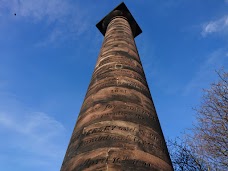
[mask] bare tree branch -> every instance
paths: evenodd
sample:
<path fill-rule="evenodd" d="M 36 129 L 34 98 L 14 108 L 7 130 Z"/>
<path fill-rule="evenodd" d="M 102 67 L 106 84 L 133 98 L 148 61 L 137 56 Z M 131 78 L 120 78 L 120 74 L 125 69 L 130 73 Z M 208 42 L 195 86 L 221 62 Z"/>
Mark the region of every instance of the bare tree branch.
<path fill-rule="evenodd" d="M 178 141 L 169 141 L 168 144 L 170 149 L 171 157 L 174 167 L 176 171 L 228 171 L 228 73 L 223 70 L 217 71 L 219 79 L 217 83 L 212 83 L 210 89 L 203 90 L 204 94 L 199 108 L 195 109 L 197 122 L 193 127 L 191 135 L 187 135 L 185 139 L 181 141 L 178 138 Z"/>

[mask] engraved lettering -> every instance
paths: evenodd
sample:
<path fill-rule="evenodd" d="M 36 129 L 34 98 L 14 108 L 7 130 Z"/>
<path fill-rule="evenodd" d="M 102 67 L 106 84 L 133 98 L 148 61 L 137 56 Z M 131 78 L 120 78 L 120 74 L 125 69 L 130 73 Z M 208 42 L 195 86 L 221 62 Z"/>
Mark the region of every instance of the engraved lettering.
<path fill-rule="evenodd" d="M 94 133 L 98 133 L 112 130 L 112 131 L 117 129 L 123 131 L 132 132 L 136 132 L 136 128 L 132 128 L 126 127 L 115 125 L 109 125 L 107 126 L 106 126 L 98 128 L 91 129 L 87 131 L 84 131 L 82 135 L 88 136 L 89 135 Z"/>
<path fill-rule="evenodd" d="M 91 143 L 99 141 L 99 142 L 102 141 L 110 140 L 115 141 L 127 141 L 131 140 L 129 138 L 129 136 L 123 137 L 125 136 L 115 136 L 107 135 L 105 136 L 99 136 L 94 138 L 86 139 L 88 140 L 83 140 L 80 147 L 85 146 Z"/>
<path fill-rule="evenodd" d="M 126 93 L 127 91 L 128 90 L 117 89 L 119 88 L 111 90 L 111 93 L 120 93 L 118 92 L 122 93 Z"/>
<path fill-rule="evenodd" d="M 113 158 L 113 163 L 120 163 L 120 158 Z"/>
<path fill-rule="evenodd" d="M 92 166 L 93 165 L 95 165 L 99 163 L 103 163 L 107 162 L 108 158 L 99 158 L 101 159 L 97 158 L 99 159 L 90 159 L 86 160 L 83 164 L 80 165 L 80 167 L 84 167 L 88 168 Z"/>

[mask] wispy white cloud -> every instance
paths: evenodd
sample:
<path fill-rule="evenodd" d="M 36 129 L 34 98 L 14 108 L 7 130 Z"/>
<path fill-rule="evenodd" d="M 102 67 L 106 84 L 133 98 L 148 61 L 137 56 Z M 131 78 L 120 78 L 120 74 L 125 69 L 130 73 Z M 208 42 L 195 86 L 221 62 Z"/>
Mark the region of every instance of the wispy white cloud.
<path fill-rule="evenodd" d="M 204 37 L 210 34 L 217 33 L 228 33 L 228 15 L 226 15 L 216 20 L 208 22 L 207 23 L 203 25 L 201 34 L 203 35 L 201 36 L 205 36 Z"/>
<path fill-rule="evenodd" d="M 16 13 L 18 17 L 28 17 L 33 20 L 35 20 L 37 21 L 42 19 L 45 18 L 52 22 L 52 21 L 59 20 L 68 15 L 70 8 L 70 4 L 67 3 L 67 1 L 61 0 L 48 0 L 50 1 L 41 0 L 37 1 L 33 0 L 0 0 L 0 5 L 2 9 L 5 8 L 9 10 L 12 14 Z"/>
<path fill-rule="evenodd" d="M 20 118 L 12 115 L 8 113 L 0 112 L 0 126 L 4 127 L 4 128 L 12 130 L 14 132 L 25 135 L 29 137 L 32 137 L 39 141 L 45 141 L 52 138 L 60 133 L 65 130 L 62 124 L 50 117 L 46 114 L 41 112 L 36 112 L 23 115 L 20 116 Z"/>
<path fill-rule="evenodd" d="M 4 9 L 5 10 L 7 9 L 12 15 L 16 13 L 18 19 L 25 19 L 29 22 L 34 22 L 36 23 L 43 22 L 43 24 L 47 24 L 49 26 L 46 31 L 50 34 L 46 36 L 37 43 L 38 46 L 43 46 L 55 43 L 61 41 L 65 40 L 68 38 L 72 39 L 76 38 L 88 30 L 89 26 L 88 18 L 89 19 L 88 11 L 80 6 L 79 2 L 75 2 L 67 0 L 38 0 L 40 1 L 32 0 L 0 0 L 0 11 Z M 2 12 L 1 15 L 5 15 Z"/>
<path fill-rule="evenodd" d="M 228 49 L 226 48 L 221 48 L 211 53 L 205 61 L 204 61 L 191 80 L 185 87 L 183 93 L 183 95 L 186 95 L 190 93 L 194 93 L 201 92 L 202 89 L 207 87 L 214 81 L 216 81 L 216 75 L 215 71 L 220 69 L 222 68 L 226 70 L 228 69 Z"/>
<path fill-rule="evenodd" d="M 0 170 L 5 170 L 4 163 L 7 163 L 8 165 L 13 164 L 16 166 L 23 166 L 23 168 L 47 168 L 47 170 L 58 170 L 59 168 L 52 168 L 58 166 L 52 162 L 59 163 L 59 167 L 63 158 L 65 152 L 65 148 L 63 145 L 66 138 L 65 136 L 66 134 L 64 126 L 58 121 L 47 114 L 42 112 L 29 112 L 29 110 L 17 108 L 14 104 L 11 106 L 16 108 L 15 110 L 4 110 L 0 106 L 0 136 L 4 137 L 4 141 L 1 141 L 0 152 L 1 150 L 0 158 L 2 159 L 0 162 Z"/>

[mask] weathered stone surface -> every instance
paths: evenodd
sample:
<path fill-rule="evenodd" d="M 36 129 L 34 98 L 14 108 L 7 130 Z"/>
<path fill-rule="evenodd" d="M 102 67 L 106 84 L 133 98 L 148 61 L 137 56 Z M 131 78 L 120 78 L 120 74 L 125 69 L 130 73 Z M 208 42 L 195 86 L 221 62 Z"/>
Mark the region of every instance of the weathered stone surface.
<path fill-rule="evenodd" d="M 107 170 L 112 171 L 145 171 L 154 170 L 173 171 L 172 166 L 164 138 L 153 102 L 150 93 L 134 40 L 131 26 L 126 18 L 121 15 L 113 17 L 108 25 L 105 33 L 105 37 L 89 87 L 86 95 L 76 124 L 62 165 L 61 171 L 92 171 L 96 170 L 103 171 Z"/>

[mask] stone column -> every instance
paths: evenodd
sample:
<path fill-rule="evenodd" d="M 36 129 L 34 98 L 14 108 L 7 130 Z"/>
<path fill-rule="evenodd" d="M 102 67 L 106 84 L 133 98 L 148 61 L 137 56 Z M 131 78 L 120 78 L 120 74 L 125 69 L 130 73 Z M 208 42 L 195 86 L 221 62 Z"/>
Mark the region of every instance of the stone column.
<path fill-rule="evenodd" d="M 105 36 L 92 78 L 86 95 L 75 127 L 62 165 L 61 171 L 79 171 L 84 170 L 89 171 L 93 171 L 97 170 L 102 171 L 143 171 L 156 170 L 173 171 L 172 166 L 164 138 L 147 83 L 143 69 L 135 43 L 134 38 L 137 34 L 130 24 L 129 16 L 125 15 L 127 9 L 115 9 L 111 16 L 105 18 L 102 22 L 108 24 L 101 27 L 105 29 Z"/>

